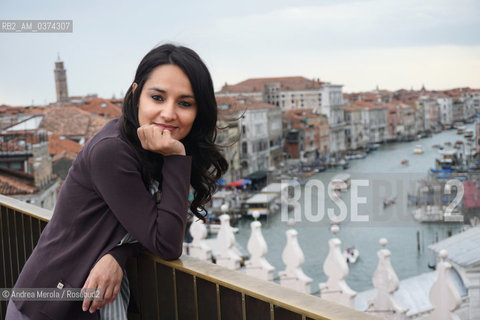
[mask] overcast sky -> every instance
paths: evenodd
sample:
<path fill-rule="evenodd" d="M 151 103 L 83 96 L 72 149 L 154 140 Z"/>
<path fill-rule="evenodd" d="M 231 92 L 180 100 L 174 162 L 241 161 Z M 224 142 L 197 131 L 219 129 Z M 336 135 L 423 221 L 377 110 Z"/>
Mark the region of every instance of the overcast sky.
<path fill-rule="evenodd" d="M 56 100 L 53 69 L 58 52 L 66 66 L 69 95 L 82 95 L 94 93 L 107 98 L 123 94 L 131 82 L 138 63 L 149 50 L 159 43 L 174 42 L 188 46 L 197 51 L 209 67 L 217 91 L 225 82 L 232 84 L 253 77 L 301 76 L 344 85 L 344 92 L 367 91 L 377 87 L 390 90 L 420 88 L 424 83 L 427 89 L 444 89 L 467 86 L 480 89 L 480 0 L 350 0 L 285 1 L 281 0 L 203 1 L 51 1 L 1 0 L 0 5 L 0 19 L 73 19 L 73 33 L 63 34 L 0 33 L 0 104 L 19 105 L 50 103 Z"/>

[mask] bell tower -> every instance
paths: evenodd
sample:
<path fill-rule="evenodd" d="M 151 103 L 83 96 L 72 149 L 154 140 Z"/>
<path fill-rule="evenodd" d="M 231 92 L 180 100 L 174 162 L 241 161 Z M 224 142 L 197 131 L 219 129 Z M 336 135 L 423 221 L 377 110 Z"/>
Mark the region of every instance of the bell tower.
<path fill-rule="evenodd" d="M 62 104 L 68 102 L 68 91 L 66 75 L 66 70 L 64 69 L 64 65 L 63 61 L 61 61 L 59 55 L 58 58 L 56 62 L 55 63 L 54 76 L 55 74 L 55 83 L 56 89 L 57 103 Z"/>

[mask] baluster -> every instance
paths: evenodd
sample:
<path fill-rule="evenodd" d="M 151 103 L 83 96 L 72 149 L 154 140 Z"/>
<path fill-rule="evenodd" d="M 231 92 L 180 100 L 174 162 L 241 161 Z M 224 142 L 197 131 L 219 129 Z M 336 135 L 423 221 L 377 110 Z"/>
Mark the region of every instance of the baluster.
<path fill-rule="evenodd" d="M 323 265 L 323 269 L 328 278 L 327 283 L 320 283 L 319 286 L 322 298 L 331 301 L 345 305 L 352 308 L 354 307 L 354 299 L 357 293 L 349 287 L 345 280 L 349 273 L 349 268 L 347 263 L 341 252 L 341 241 L 337 238 L 333 238 L 329 240 L 329 253 Z M 333 225 L 331 228 L 331 232 L 335 235 L 340 231 L 338 225 Z"/>
<path fill-rule="evenodd" d="M 216 262 L 217 264 L 228 268 L 234 270 L 240 270 L 240 265 L 241 257 L 234 251 L 235 241 L 236 243 L 234 233 L 230 224 L 230 219 L 229 215 L 224 213 L 219 217 L 221 224 L 216 240 L 218 245 L 220 249 L 216 257 Z M 224 207 L 222 204 L 222 211 L 225 212 Z"/>
<path fill-rule="evenodd" d="M 246 269 L 246 273 L 253 276 L 269 281 L 273 280 L 273 277 L 275 268 L 267 261 L 265 257 L 267 253 L 268 249 L 267 245 L 262 234 L 261 227 L 261 223 L 257 220 L 260 212 L 256 211 L 252 213 L 255 221 L 251 222 L 251 234 L 250 238 L 248 242 L 248 250 L 251 256 L 251 258 L 245 263 Z"/>
<path fill-rule="evenodd" d="M 306 275 L 301 268 L 304 263 L 304 254 L 298 242 L 297 236 L 298 234 L 296 230 L 292 229 L 286 231 L 287 239 L 287 243 L 282 255 L 282 259 L 286 266 L 285 270 L 279 272 L 280 284 L 283 286 L 305 293 L 310 293 L 310 287 L 312 279 Z M 288 224 L 292 225 L 293 224 L 290 220 Z"/>
<path fill-rule="evenodd" d="M 394 292 L 398 290 L 399 280 L 391 264 L 390 255 L 391 257 L 391 252 L 387 249 L 385 247 L 388 242 L 384 237 L 379 242 L 384 249 L 382 249 L 377 252 L 378 259 L 378 265 L 372 278 L 373 285 L 377 290 L 377 294 L 375 298 L 369 301 L 369 306 L 367 311 L 383 317 L 384 319 L 391 320 L 403 320 L 407 319 L 406 314 L 408 310 L 399 305 L 393 296 Z"/>
<path fill-rule="evenodd" d="M 203 221 L 195 218 L 190 227 L 190 233 L 193 239 L 191 243 L 188 245 L 189 251 L 189 255 L 196 258 L 203 260 L 210 261 L 212 260 L 212 250 L 208 245 L 205 240 L 207 236 L 208 232 L 206 227 Z"/>
<path fill-rule="evenodd" d="M 439 256 L 441 260 L 437 265 L 437 269 L 438 275 L 437 279 L 430 290 L 429 297 L 431 302 L 434 307 L 434 310 L 431 314 L 424 318 L 424 320 L 459 320 L 461 319 L 452 312 L 459 307 L 462 301 L 460 295 L 453 282 L 450 273 L 452 268 L 451 264 L 445 261 L 448 255 L 447 250 L 440 250 Z"/>

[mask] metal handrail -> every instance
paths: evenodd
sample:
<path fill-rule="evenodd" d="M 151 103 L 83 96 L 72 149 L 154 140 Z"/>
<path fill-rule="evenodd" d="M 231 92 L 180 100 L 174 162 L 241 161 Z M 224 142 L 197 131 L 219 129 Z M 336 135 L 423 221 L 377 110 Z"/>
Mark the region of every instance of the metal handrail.
<path fill-rule="evenodd" d="M 239 271 L 233 271 L 215 264 L 184 255 L 180 259 L 173 261 L 167 261 L 159 258 L 150 253 L 145 251 L 138 259 L 130 261 L 127 268 L 131 282 L 135 286 L 133 291 L 139 294 L 140 311 L 133 317 L 148 318 L 153 313 L 160 317 L 162 306 L 160 300 L 149 297 L 150 294 L 168 296 L 174 303 L 174 309 L 175 318 L 179 319 L 183 309 L 195 310 L 197 320 L 199 318 L 199 310 L 205 303 L 197 293 L 199 280 L 217 288 L 217 297 L 211 305 L 216 311 L 214 318 L 222 319 L 221 305 L 220 301 L 224 299 L 221 288 L 225 288 L 235 292 L 240 297 L 243 308 L 241 318 L 248 319 L 247 302 L 252 298 L 269 307 L 270 319 L 283 319 L 278 310 L 283 309 L 296 315 L 302 319 L 340 320 L 379 319 L 378 317 L 322 299 L 318 297 L 286 288 L 274 283 L 257 279 Z M 28 220 L 33 224 L 34 219 L 38 220 L 39 231 L 36 231 L 36 236 L 23 234 L 26 229 L 19 229 L 14 232 L 10 231 L 9 224 L 1 223 L 1 229 L 8 232 L 8 237 L 19 237 L 25 240 L 2 238 L 2 244 L 5 248 L 1 264 L 10 270 L 8 274 L 0 275 L 0 282 L 6 287 L 13 284 L 17 276 L 34 247 L 40 232 L 52 216 L 52 212 L 0 194 L 0 203 L 1 213 L 14 218 L 18 213 L 28 216 Z M 187 290 L 193 290 L 195 298 L 190 301 L 184 301 L 176 295 Z M 172 279 L 173 286 L 166 286 L 156 278 L 166 277 Z M 187 283 L 175 280 L 181 274 L 185 274 L 193 280 Z M 0 319 L 3 319 L 6 305 L 2 302 L 0 306 Z M 29 241 L 25 242 L 26 235 Z M 17 261 L 12 265 L 12 260 Z M 19 243 L 24 245 L 19 247 Z"/>
<path fill-rule="evenodd" d="M 303 293 L 284 287 L 272 282 L 260 280 L 256 278 L 239 271 L 235 271 L 204 261 L 184 255 L 179 259 L 174 261 L 166 261 L 148 253 L 149 258 L 173 269 L 181 271 L 191 275 L 195 278 L 199 278 L 214 283 L 257 299 L 288 310 L 308 318 L 315 319 L 355 320 L 362 319 L 380 319 L 375 316 L 364 313 L 348 307 L 325 300 L 315 296 Z"/>

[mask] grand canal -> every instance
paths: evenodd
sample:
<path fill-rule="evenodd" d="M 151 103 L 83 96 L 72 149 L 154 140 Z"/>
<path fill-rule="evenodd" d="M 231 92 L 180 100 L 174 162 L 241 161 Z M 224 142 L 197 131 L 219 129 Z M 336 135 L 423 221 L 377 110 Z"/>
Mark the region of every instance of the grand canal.
<path fill-rule="evenodd" d="M 339 173 L 348 173 L 363 186 L 358 187 L 358 195 L 352 194 L 353 187 L 341 197 L 347 209 L 347 216 L 340 224 L 340 232 L 336 235 L 342 242 L 343 249 L 354 245 L 360 252 L 360 257 L 357 263 L 350 265 L 350 273 L 346 280 L 352 289 L 360 291 L 372 288 L 372 276 L 378 263 L 377 252 L 380 248 L 379 239 L 383 237 L 388 239 L 387 247 L 392 253 L 391 262 L 400 280 L 430 271 L 428 265 L 435 265 L 435 257 L 427 246 L 433 243 L 461 231 L 462 225 L 458 223 L 419 223 L 414 220 L 411 213 L 414 208 L 407 205 L 407 192 L 414 193 L 415 182 L 426 177 L 430 168 L 434 167 L 434 161 L 439 155 L 438 149 L 432 148 L 433 145 L 464 140 L 463 136 L 457 135 L 455 130 L 448 130 L 430 137 L 407 143 L 397 143 L 383 145 L 363 159 L 350 161 L 350 168 L 346 170 L 329 170 L 312 176 L 309 180 L 316 180 L 314 184 L 327 186 L 332 176 Z M 328 240 L 334 236 L 330 232 L 330 223 L 326 216 L 329 208 L 336 214 L 340 213 L 339 207 L 327 196 L 322 200 L 323 190 L 311 187 L 311 194 L 307 193 L 303 185 L 299 202 L 303 211 L 297 218 L 297 222 L 292 226 L 287 223 L 288 218 L 279 213 L 262 220 L 262 231 L 268 246 L 267 260 L 275 267 L 277 272 L 286 269 L 281 257 L 286 243 L 285 231 L 291 228 L 298 230 L 298 241 L 305 255 L 304 272 L 313 279 L 311 289 L 312 293 L 318 292 L 318 283 L 328 280 L 323 271 L 323 264 L 328 252 Z M 238 243 L 246 249 L 250 233 L 250 219 L 241 219 L 238 226 L 240 230 L 236 237 Z M 395 204 L 384 209 L 382 201 L 387 198 L 396 198 Z M 419 143 L 423 146 L 425 153 L 420 155 L 413 154 L 413 150 Z M 400 165 L 403 159 L 410 161 L 408 166 Z M 358 212 L 357 217 L 351 212 L 356 208 Z M 470 124 L 466 129 L 474 129 L 474 125 Z M 359 217 L 369 221 L 358 222 Z M 360 202 L 351 204 L 352 199 Z M 291 211 L 289 217 L 294 217 Z"/>

